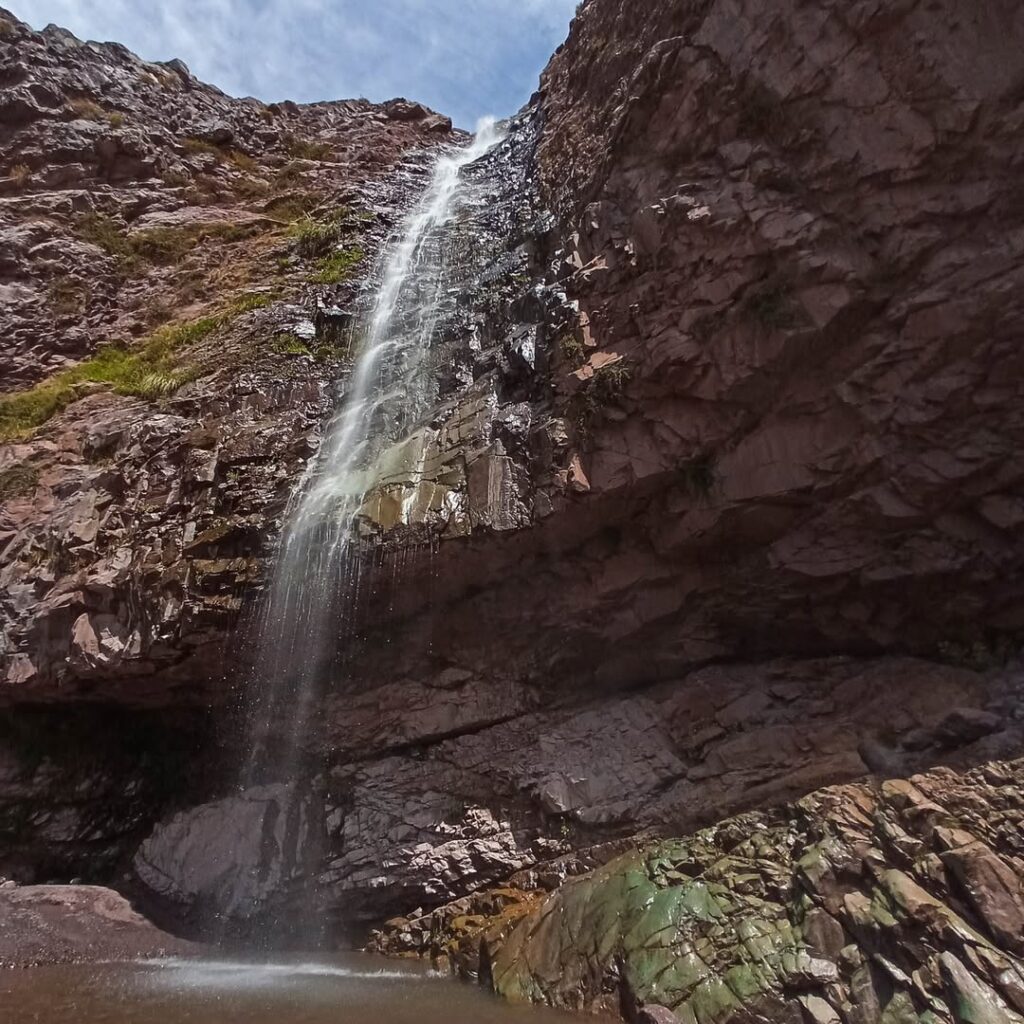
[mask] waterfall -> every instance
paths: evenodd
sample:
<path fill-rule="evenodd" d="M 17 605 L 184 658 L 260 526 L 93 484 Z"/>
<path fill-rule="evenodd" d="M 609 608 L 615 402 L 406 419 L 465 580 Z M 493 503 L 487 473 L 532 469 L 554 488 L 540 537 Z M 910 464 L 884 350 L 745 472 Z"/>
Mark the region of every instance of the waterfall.
<path fill-rule="evenodd" d="M 290 783 L 301 778 L 303 741 L 308 732 L 325 672 L 351 624 L 355 586 L 361 565 L 353 550 L 363 498 L 374 484 L 374 461 L 427 415 L 436 397 L 437 385 L 426 361 L 446 290 L 446 237 L 469 188 L 460 172 L 501 140 L 493 118 L 484 120 L 466 148 L 446 151 L 435 163 L 429 185 L 386 246 L 377 275 L 379 283 L 344 393 L 317 455 L 311 461 L 290 502 L 269 589 L 257 623 L 248 757 L 241 779 L 243 791 L 268 780 Z M 237 896 L 226 909 L 229 917 L 243 897 Z"/>

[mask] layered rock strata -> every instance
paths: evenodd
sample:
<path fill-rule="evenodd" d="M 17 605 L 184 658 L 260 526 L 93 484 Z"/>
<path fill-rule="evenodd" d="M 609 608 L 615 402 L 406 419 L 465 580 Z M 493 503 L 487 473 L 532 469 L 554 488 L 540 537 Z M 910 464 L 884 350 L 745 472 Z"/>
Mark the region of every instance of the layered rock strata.
<path fill-rule="evenodd" d="M 1024 762 L 993 762 L 966 772 L 938 770 L 906 779 L 826 788 L 773 811 L 753 811 L 682 838 L 637 848 L 566 884 L 547 899 L 506 889 L 472 898 L 419 920 L 397 920 L 375 938 L 383 950 L 426 952 L 514 1000 L 533 1000 L 567 1008 L 619 1012 L 633 1020 L 683 1021 L 695 1024 L 756 1019 L 813 1023 L 903 1020 L 1017 1022 L 1024 1019 L 1024 819 Z"/>

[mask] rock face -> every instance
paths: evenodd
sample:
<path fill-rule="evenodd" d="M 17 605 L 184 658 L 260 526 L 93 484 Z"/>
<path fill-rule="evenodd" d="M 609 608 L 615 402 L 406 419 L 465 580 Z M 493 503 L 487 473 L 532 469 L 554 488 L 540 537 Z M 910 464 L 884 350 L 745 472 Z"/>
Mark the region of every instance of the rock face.
<path fill-rule="evenodd" d="M 75 690 L 129 704 L 199 702 L 225 695 L 220 654 L 237 621 L 243 594 L 262 578 L 261 559 L 277 531 L 277 517 L 345 375 L 351 315 L 379 244 L 420 184 L 429 148 L 456 138 L 425 116 L 395 120 L 384 107 L 356 101 L 299 106 L 233 99 L 195 80 L 180 63 L 148 65 L 117 44 L 82 43 L 61 29 L 37 33 L 0 11 L 0 50 L 11 56 L 0 103 L 0 229 L 5 241 L 0 277 L 6 343 L 0 361 L 0 501 L 0 573 L 3 619 L 0 641 L 0 703 L 38 701 Z"/>
<path fill-rule="evenodd" d="M 0 10 L 0 52 L 9 58 L 0 87 L 0 295 L 6 343 L 0 361 L 0 871 L 24 881 L 118 878 L 140 842 L 169 805 L 202 801 L 231 776 L 223 756 L 222 709 L 244 675 L 242 646 L 233 636 L 245 598 L 255 596 L 286 498 L 346 377 L 354 312 L 382 241 L 420 188 L 434 148 L 462 138 L 430 113 L 396 119 L 382 106 L 356 101 L 303 105 L 237 100 L 195 80 L 181 63 L 148 64 L 116 44 L 83 43 L 59 28 L 38 33 Z"/>
<path fill-rule="evenodd" d="M 903 780 L 825 788 L 777 811 L 748 813 L 678 840 L 660 842 L 617 857 L 592 873 L 567 882 L 547 900 L 504 899 L 505 909 L 495 917 L 492 905 L 503 893 L 476 898 L 455 918 L 440 910 L 424 922 L 397 922 L 377 939 L 378 946 L 396 951 L 417 944 L 509 997 L 577 1009 L 621 1011 L 639 1021 L 676 1019 L 694 1024 L 759 1019 L 815 1022 L 908 1020 L 1016 1022 L 1024 1012 L 1024 858 L 1024 762 L 995 762 L 965 773 L 941 770 Z"/>
<path fill-rule="evenodd" d="M 443 328 L 427 358 L 437 406 L 378 462 L 362 514 L 358 596 L 302 754 L 310 768 L 307 828 L 316 902 L 338 935 L 351 938 L 396 913 L 394 951 L 441 951 L 430 935 L 487 942 L 481 963 L 460 946 L 455 959 L 508 994 L 584 1007 L 623 997 L 624 1011 L 707 1023 L 753 1011 L 821 1024 L 933 1019 L 1015 1020 L 1018 849 L 1001 829 L 1019 796 L 1024 488 L 1021 351 L 1024 14 L 1009 0 L 984 5 L 773 0 L 588 0 L 505 143 L 468 172 L 489 183 L 488 200 L 451 230 L 456 282 L 439 305 Z M 245 890 L 245 905 L 289 906 L 298 862 L 279 842 L 280 790 L 233 792 L 230 699 L 246 682 L 243 619 L 256 604 L 284 503 L 345 380 L 370 266 L 448 125 L 411 101 L 269 107 L 225 98 L 182 72 L 13 23 L 3 35 L 26 53 L 0 144 L 10 172 L 0 204 L 21 244 L 10 295 L 49 279 L 47 237 L 79 242 L 113 297 L 73 315 L 144 362 L 145 378 L 99 374 L 91 347 L 20 312 L 11 337 L 32 338 L 9 356 L 19 392 L 0 411 L 11 441 L 0 449 L 3 702 L 14 720 L 41 701 L 59 716 L 103 700 L 133 715 L 180 708 L 213 728 L 188 781 L 140 814 L 123 804 L 102 823 L 105 878 L 118 872 L 186 926 L 242 865 L 274 883 Z M 102 110 L 134 96 L 153 148 L 112 165 L 74 155 L 85 184 L 54 184 L 52 131 L 80 134 L 83 89 Z M 18 811 L 20 864 L 53 847 L 23 810 L 60 775 L 45 744 L 13 755 L 0 800 Z M 70 361 L 78 368 L 26 412 L 22 386 Z M 871 782 L 913 776 L 942 821 Z M 99 782 L 75 804 L 75 843 L 110 797 Z M 170 336 L 137 319 L 164 292 L 176 308 Z M 40 83 L 63 91 L 53 114 L 29 113 Z M 593 902 L 636 927 L 621 933 L 582 911 Z M 127 771 L 143 786 L 155 770 L 142 759 Z M 54 415 L 29 428 L 44 397 Z M 249 841 L 267 828 L 269 858 Z M 803 864 L 818 848 L 823 874 Z"/>
<path fill-rule="evenodd" d="M 245 923 L 258 914 L 267 918 L 287 902 L 302 903 L 300 893 L 313 877 L 320 857 L 318 824 L 323 814 L 309 794 L 283 784 L 254 787 L 238 795 L 178 814 L 159 827 L 141 845 L 133 859 L 133 872 L 140 885 L 163 904 L 184 907 L 195 928 L 209 927 L 223 908 L 229 908 L 229 916 Z M 276 926 L 282 933 L 288 924 L 281 920 Z"/>
<path fill-rule="evenodd" d="M 900 4 L 722 0 L 643 5 L 592 0 L 542 78 L 545 125 L 537 160 L 546 196 L 561 216 L 569 295 L 579 301 L 588 328 L 578 370 L 569 365 L 558 386 L 567 390 L 601 361 L 620 357 L 630 375 L 581 456 L 593 505 L 617 493 L 644 493 L 621 549 L 641 587 L 620 587 L 607 632 L 636 634 L 650 620 L 676 656 L 788 646 L 858 649 L 904 645 L 925 653 L 946 638 L 966 642 L 1020 629 L 1021 524 L 1020 409 L 1020 208 L 1015 199 L 1021 143 L 1024 14 L 1015 3 Z"/>
<path fill-rule="evenodd" d="M 372 857 L 396 868 L 372 876 L 379 891 L 403 882 L 424 838 L 438 851 L 457 808 L 486 806 L 495 821 L 542 820 L 580 846 L 618 828 L 685 829 L 717 815 L 872 771 L 889 776 L 946 759 L 938 734 L 986 722 L 988 700 L 1010 709 L 1019 669 L 1021 509 L 1020 226 L 1022 15 L 1015 5 L 902 6 L 718 2 L 628 4 L 590 0 L 542 79 L 537 167 L 541 200 L 555 212 L 538 245 L 542 281 L 579 306 L 572 323 L 545 316 L 536 326 L 544 399 L 530 399 L 529 485 L 521 501 L 532 527 L 453 540 L 404 567 L 405 583 L 367 628 L 366 651 L 327 696 L 327 749 L 342 762 L 366 723 L 387 760 L 340 769 L 339 805 L 355 809 L 342 849 L 376 849 L 407 808 L 433 819 Z M 936 660 L 981 671 L 972 711 L 942 724 L 902 726 L 887 696 L 915 703 L 946 670 Z M 879 716 L 849 732 L 840 671 L 806 656 L 843 653 L 870 674 L 880 653 L 916 654 L 927 664 L 890 663 L 891 677 L 859 699 L 863 714 Z M 779 693 L 815 701 L 825 735 L 843 735 L 831 750 L 796 714 L 749 728 L 767 697 L 746 666 L 779 671 Z M 458 865 L 437 876 L 433 862 L 409 899 L 423 905 L 478 878 Z M 731 736 L 726 701 L 711 713 L 701 701 L 732 681 L 743 725 Z M 665 741 L 659 735 L 661 685 L 680 703 Z M 929 752 L 913 767 L 902 759 L 921 742 Z M 520 839 L 509 868 L 530 854 Z M 582 717 L 566 736 L 567 708 Z M 394 809 L 379 818 L 380 793 Z"/>

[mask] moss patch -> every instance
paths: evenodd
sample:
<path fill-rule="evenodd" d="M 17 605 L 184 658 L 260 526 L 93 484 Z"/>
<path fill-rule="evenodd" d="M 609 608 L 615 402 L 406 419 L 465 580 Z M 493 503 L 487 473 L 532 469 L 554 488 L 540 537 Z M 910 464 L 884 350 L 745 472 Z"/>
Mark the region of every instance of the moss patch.
<path fill-rule="evenodd" d="M 789 329 L 798 326 L 800 322 L 799 310 L 793 301 L 790 288 L 783 282 L 773 282 L 749 295 L 744 302 L 744 307 L 748 315 L 768 329 Z"/>
<path fill-rule="evenodd" d="M 310 348 L 302 339 L 291 333 L 284 333 L 275 337 L 271 345 L 272 349 L 277 353 L 283 355 L 307 356 L 312 354 Z"/>
<path fill-rule="evenodd" d="M 317 271 L 310 279 L 312 283 L 323 284 L 327 285 L 340 283 L 351 277 L 356 267 L 360 264 L 364 257 L 363 250 L 356 246 L 349 246 L 320 259 L 317 264 Z"/>

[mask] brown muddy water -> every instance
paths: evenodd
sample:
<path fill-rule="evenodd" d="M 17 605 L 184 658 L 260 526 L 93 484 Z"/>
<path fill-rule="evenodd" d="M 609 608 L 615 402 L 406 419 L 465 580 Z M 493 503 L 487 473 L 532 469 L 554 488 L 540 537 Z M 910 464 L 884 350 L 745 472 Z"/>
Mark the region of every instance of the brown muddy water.
<path fill-rule="evenodd" d="M 367 956 L 353 955 L 342 958 L 281 960 L 265 963 L 230 960 L 175 960 L 52 966 L 10 970 L 0 973 L 0 1023 L 5 1024 L 572 1024 L 580 1018 L 551 1010 L 505 1004 L 475 987 L 433 974 L 416 963 L 385 961 Z"/>

